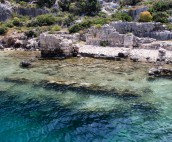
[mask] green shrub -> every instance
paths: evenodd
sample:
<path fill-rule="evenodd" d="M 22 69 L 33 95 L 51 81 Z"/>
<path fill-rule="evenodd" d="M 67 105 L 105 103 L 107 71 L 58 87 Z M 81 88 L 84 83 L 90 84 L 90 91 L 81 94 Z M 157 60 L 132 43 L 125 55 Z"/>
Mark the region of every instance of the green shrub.
<path fill-rule="evenodd" d="M 50 8 L 51 7 L 55 4 L 56 0 L 37 0 L 37 3 L 39 7 L 41 7 L 45 6 Z"/>
<path fill-rule="evenodd" d="M 6 34 L 8 30 L 5 26 L 1 26 L 0 29 L 0 35 L 5 35 Z"/>
<path fill-rule="evenodd" d="M 131 22 L 132 21 L 132 17 L 127 14 L 128 13 L 124 13 L 118 12 L 119 13 L 112 14 L 112 20 L 115 21 L 119 21 L 119 20 Z"/>
<path fill-rule="evenodd" d="M 128 5 L 135 5 L 140 2 L 144 0 L 120 0 L 120 4 L 123 6 Z"/>
<path fill-rule="evenodd" d="M 169 15 L 165 12 L 158 12 L 153 14 L 153 19 L 155 22 L 168 23 L 168 21 Z"/>
<path fill-rule="evenodd" d="M 151 22 L 153 18 L 150 12 L 146 11 L 145 12 L 141 12 L 140 14 L 140 18 L 139 21 L 142 22 Z"/>
<path fill-rule="evenodd" d="M 100 41 L 100 46 L 101 46 L 105 47 L 109 45 L 109 43 L 106 39 L 106 41 Z"/>
<path fill-rule="evenodd" d="M 25 34 L 27 37 L 28 38 L 36 37 L 37 35 L 35 31 L 31 30 L 27 31 L 26 30 Z"/>
<path fill-rule="evenodd" d="M 170 0 L 163 0 L 165 1 L 161 0 L 157 0 L 159 1 L 155 2 L 150 10 L 151 12 L 155 12 L 162 11 L 162 12 L 167 10 L 171 8 L 172 6 L 172 1 Z"/>
<path fill-rule="evenodd" d="M 99 29 L 103 26 L 101 24 L 100 24 L 93 25 L 97 28 Z"/>
<path fill-rule="evenodd" d="M 106 18 L 107 16 L 107 14 L 103 12 L 99 12 L 98 15 L 98 16 L 102 18 Z"/>
<path fill-rule="evenodd" d="M 27 7 L 27 2 L 23 1 L 20 1 L 19 4 L 23 7 Z"/>
<path fill-rule="evenodd" d="M 91 27 L 92 22 L 88 20 L 86 21 L 84 21 L 80 23 L 74 25 L 69 28 L 69 32 L 71 33 L 75 33 L 81 31 L 79 30 L 83 30 Z"/>
<path fill-rule="evenodd" d="M 61 29 L 62 28 L 58 25 L 56 25 L 52 27 L 51 30 L 52 31 L 60 31 Z"/>
<path fill-rule="evenodd" d="M 58 2 L 60 7 L 62 10 L 63 11 L 67 11 L 75 13 L 73 14 L 82 15 L 96 15 L 101 9 L 101 8 L 100 4 L 98 0 L 59 0 L 59 2 Z"/>
<path fill-rule="evenodd" d="M 99 17 L 101 18 L 95 18 L 91 20 L 91 23 L 97 25 L 98 24 L 102 25 L 106 24 L 110 22 L 108 18 L 103 18 Z"/>
<path fill-rule="evenodd" d="M 35 22 L 34 20 L 32 24 L 34 25 L 41 26 L 46 26 L 54 24 L 56 21 L 56 17 L 54 15 L 50 14 L 44 14 L 46 15 L 41 15 L 36 17 Z"/>
<path fill-rule="evenodd" d="M 166 24 L 167 29 L 171 31 L 172 31 L 172 24 L 168 24 L 170 23 Z"/>
<path fill-rule="evenodd" d="M 4 25 L 7 27 L 12 28 L 14 26 L 12 22 L 13 21 L 9 21 Z"/>
<path fill-rule="evenodd" d="M 21 26 L 22 25 L 21 21 L 18 17 L 14 17 L 12 21 L 12 24 L 15 26 Z"/>

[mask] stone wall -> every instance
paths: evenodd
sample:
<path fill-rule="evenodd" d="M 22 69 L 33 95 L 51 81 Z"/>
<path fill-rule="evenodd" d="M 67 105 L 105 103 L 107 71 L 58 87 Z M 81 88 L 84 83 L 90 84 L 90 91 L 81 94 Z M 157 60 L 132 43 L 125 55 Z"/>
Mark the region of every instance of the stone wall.
<path fill-rule="evenodd" d="M 74 42 L 73 41 L 69 39 L 63 37 L 59 34 L 50 34 L 45 33 L 41 34 L 39 39 L 40 41 L 40 48 L 42 57 L 46 58 L 57 57 L 69 57 L 76 56 L 78 53 L 78 49 L 76 45 L 72 43 Z"/>
<path fill-rule="evenodd" d="M 155 41 L 155 39 L 149 38 L 140 38 L 135 36 L 131 33 L 124 34 L 120 34 L 115 28 L 107 24 L 100 28 L 93 27 L 89 29 L 88 33 L 86 35 L 86 43 L 89 45 L 95 45 L 100 46 L 102 42 L 106 43 L 107 46 L 116 47 L 130 47 L 128 48 L 134 47 L 138 47 L 143 44 L 147 43 L 151 43 L 151 42 Z"/>
<path fill-rule="evenodd" d="M 86 36 L 86 43 L 89 45 L 100 45 L 101 42 L 108 41 L 108 46 L 119 46 L 117 47 L 122 46 L 120 47 L 124 46 L 124 36 L 123 34 L 119 34 L 119 32 L 115 31 L 117 30 L 113 28 L 108 25 L 104 25 L 103 27 L 99 29 L 99 28 L 92 27 L 89 31 L 87 35 Z"/>
<path fill-rule="evenodd" d="M 154 38 L 158 40 L 168 40 L 172 39 L 172 33 L 171 31 L 167 31 L 165 26 L 164 26 L 160 23 L 149 22 L 147 23 L 130 22 L 129 22 L 114 22 L 110 23 L 110 26 L 116 29 L 116 31 L 120 33 L 121 34 L 132 33 L 136 36 L 141 37 L 147 37 Z"/>

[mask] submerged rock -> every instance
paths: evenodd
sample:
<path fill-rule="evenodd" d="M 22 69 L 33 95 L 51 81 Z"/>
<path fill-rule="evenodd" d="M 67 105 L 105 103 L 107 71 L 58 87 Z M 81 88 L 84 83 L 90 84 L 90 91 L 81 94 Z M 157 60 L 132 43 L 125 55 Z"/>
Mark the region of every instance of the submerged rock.
<path fill-rule="evenodd" d="M 149 75 L 152 76 L 172 76 L 172 69 L 162 68 L 151 68 L 148 72 Z"/>
<path fill-rule="evenodd" d="M 6 77 L 5 76 L 4 81 L 8 82 L 19 83 L 29 83 L 30 81 L 28 79 L 19 77 Z"/>
<path fill-rule="evenodd" d="M 20 65 L 21 67 L 26 68 L 30 67 L 32 64 L 30 61 L 27 61 L 25 60 L 21 62 Z"/>

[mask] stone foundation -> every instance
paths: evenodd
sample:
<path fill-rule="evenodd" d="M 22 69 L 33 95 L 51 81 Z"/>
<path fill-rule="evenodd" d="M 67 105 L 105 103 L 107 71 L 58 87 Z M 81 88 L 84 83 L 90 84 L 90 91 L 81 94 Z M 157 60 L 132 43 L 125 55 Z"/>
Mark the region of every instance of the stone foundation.
<path fill-rule="evenodd" d="M 54 35 L 50 34 L 44 33 L 40 35 L 40 42 L 41 56 L 44 58 L 62 58 L 77 56 L 78 52 L 78 48 L 74 43 L 73 45 L 73 41 L 69 39 L 63 38 L 65 37 L 57 34 Z"/>

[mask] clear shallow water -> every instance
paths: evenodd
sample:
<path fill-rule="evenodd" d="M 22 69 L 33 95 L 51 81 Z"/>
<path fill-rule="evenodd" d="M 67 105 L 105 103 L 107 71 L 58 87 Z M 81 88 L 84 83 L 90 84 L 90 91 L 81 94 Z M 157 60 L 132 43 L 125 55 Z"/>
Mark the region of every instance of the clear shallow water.
<path fill-rule="evenodd" d="M 37 61 L 34 67 L 28 70 L 19 68 L 19 62 L 24 58 L 35 54 L 27 55 L 17 55 L 6 53 L 1 53 L 0 56 L 0 117 L 0 141 L 5 142 L 98 142 L 135 141 L 150 142 L 154 141 L 159 142 L 164 142 L 172 140 L 172 81 L 168 79 L 159 79 L 152 81 L 147 81 L 146 76 L 148 65 L 127 63 L 110 61 L 82 58 L 84 59 L 73 59 L 61 61 Z M 125 98 L 116 96 L 112 96 L 107 93 L 86 91 L 79 88 L 75 91 L 62 88 L 45 88 L 34 83 L 46 79 L 72 81 L 83 83 L 93 83 L 97 85 L 102 85 L 108 88 L 125 89 L 137 91 L 142 93 L 141 97 L 135 98 Z M 22 83 L 16 82 L 4 81 L 4 78 L 8 76 L 18 78 L 25 78 L 29 80 L 29 82 Z"/>

